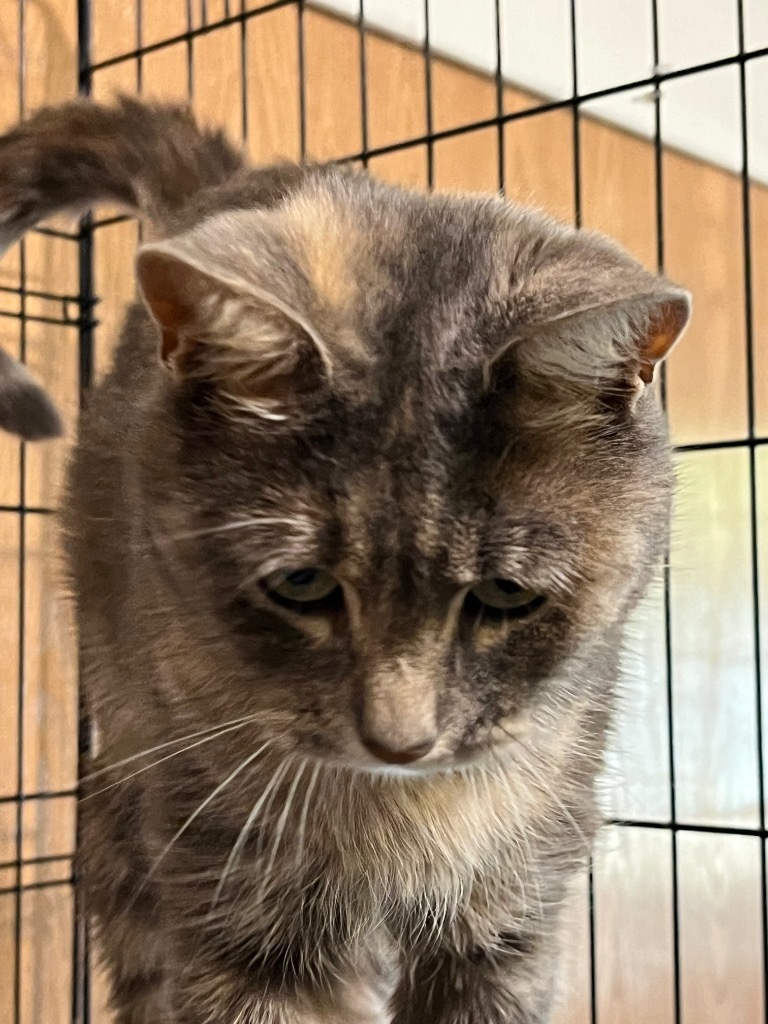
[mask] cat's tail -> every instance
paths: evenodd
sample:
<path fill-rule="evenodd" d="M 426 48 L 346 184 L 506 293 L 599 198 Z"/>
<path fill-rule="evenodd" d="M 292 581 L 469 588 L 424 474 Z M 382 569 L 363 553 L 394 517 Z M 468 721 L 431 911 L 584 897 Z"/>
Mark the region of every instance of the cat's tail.
<path fill-rule="evenodd" d="M 25 366 L 0 349 L 0 428 L 29 441 L 36 441 L 60 436 L 63 432 L 63 426 L 58 412 L 52 401 Z"/>
<path fill-rule="evenodd" d="M 0 255 L 37 222 L 60 211 L 80 213 L 104 201 L 144 216 L 159 228 L 199 190 L 230 180 L 244 165 L 244 159 L 219 132 L 200 128 L 186 108 L 157 104 L 147 104 L 123 97 L 113 108 L 81 100 L 41 110 L 0 139 Z"/>

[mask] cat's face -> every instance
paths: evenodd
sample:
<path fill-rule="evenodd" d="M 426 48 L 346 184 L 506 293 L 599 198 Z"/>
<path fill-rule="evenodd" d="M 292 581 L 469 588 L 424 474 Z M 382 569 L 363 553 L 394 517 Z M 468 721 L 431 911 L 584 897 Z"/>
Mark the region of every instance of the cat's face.
<path fill-rule="evenodd" d="M 665 539 L 670 489 L 669 459 L 653 396 L 641 380 L 683 327 L 686 300 L 603 241 L 573 235 L 497 202 L 414 197 L 358 180 L 332 178 L 314 184 L 278 212 L 228 215 L 193 232 L 189 239 L 147 248 L 138 269 L 148 304 L 163 327 L 163 352 L 173 368 L 148 434 L 147 517 L 177 635 L 190 638 L 177 663 L 198 666 L 184 688 L 175 676 L 172 696 L 203 725 L 256 712 L 276 748 L 364 768 L 421 771 L 455 765 L 558 734 L 576 736 L 600 710 L 614 677 L 619 629 L 657 563 Z"/>

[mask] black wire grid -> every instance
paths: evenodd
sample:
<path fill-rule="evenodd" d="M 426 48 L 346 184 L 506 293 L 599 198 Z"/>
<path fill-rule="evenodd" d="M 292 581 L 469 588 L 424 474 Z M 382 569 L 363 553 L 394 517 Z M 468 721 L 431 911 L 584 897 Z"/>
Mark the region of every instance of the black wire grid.
<path fill-rule="evenodd" d="M 653 21 L 654 74 L 586 93 L 579 90 L 577 51 L 577 0 L 570 0 L 572 96 L 505 113 L 502 68 L 502 17 L 499 0 L 495 2 L 496 116 L 440 131 L 433 130 L 429 0 L 424 2 L 425 33 L 423 42 L 427 130 L 418 136 L 376 147 L 368 145 L 365 0 L 359 0 L 358 25 L 360 49 L 361 150 L 344 157 L 367 165 L 370 158 L 424 146 L 427 153 L 427 185 L 434 184 L 433 146 L 441 140 L 496 127 L 498 148 L 498 185 L 503 191 L 505 176 L 504 125 L 558 110 L 572 111 L 575 223 L 581 223 L 581 159 L 580 124 L 584 104 L 637 89 L 651 90 L 655 111 L 655 202 L 658 269 L 664 270 L 663 159 L 661 120 L 662 88 L 665 82 L 729 66 L 737 67 L 740 87 L 740 126 L 743 157 L 741 200 L 745 297 L 748 432 L 740 439 L 680 445 L 681 452 L 736 448 L 748 451 L 752 578 L 751 599 L 755 649 L 755 660 L 759 827 L 753 828 L 694 824 L 677 819 L 676 768 L 668 566 L 664 578 L 664 613 L 666 648 L 667 758 L 670 783 L 670 819 L 665 822 L 635 819 L 613 822 L 625 828 L 662 829 L 670 835 L 672 863 L 672 916 L 675 1024 L 681 1023 L 678 835 L 683 831 L 753 837 L 761 841 L 760 871 L 764 1024 L 768 1024 L 768 910 L 765 844 L 766 839 L 762 685 L 759 618 L 757 450 L 768 438 L 756 435 L 751 227 L 746 75 L 748 62 L 768 55 L 768 48 L 745 50 L 744 0 L 737 0 L 739 49 L 735 55 L 670 71 L 659 70 L 659 0 L 649 0 Z M 15 958 L 12 1024 L 21 1024 L 21 963 L 22 893 L 36 889 L 67 886 L 75 887 L 73 987 L 71 998 L 73 1024 L 87 1024 L 91 1017 L 88 937 L 70 854 L 23 858 L 22 810 L 27 802 L 77 796 L 77 789 L 24 792 L 24 744 L 25 545 L 27 517 L 49 515 L 53 509 L 27 504 L 25 488 L 25 450 L 21 445 L 18 504 L 0 505 L 0 512 L 18 515 L 19 674 L 16 793 L 0 797 L 0 803 L 15 807 L 16 858 L 0 864 L 0 869 L 15 872 L 15 884 L 0 888 L 0 894 L 15 899 Z M 91 0 L 78 0 L 78 89 L 88 96 L 95 75 L 105 68 L 135 60 L 138 90 L 142 88 L 142 58 L 180 43 L 186 46 L 188 96 L 193 96 L 195 39 L 230 26 L 240 26 L 243 79 L 246 72 L 246 38 L 250 22 L 280 8 L 295 7 L 298 41 L 300 153 L 305 156 L 307 135 L 303 0 L 277 0 L 248 11 L 243 0 L 226 0 L 223 19 L 207 20 L 206 0 L 199 0 L 202 20 L 194 26 L 192 0 L 186 0 L 186 32 L 142 46 L 142 0 L 137 0 L 135 48 L 95 63 L 91 59 Z M 71 233 L 40 227 L 38 232 L 70 240 L 78 249 L 80 291 L 74 295 L 27 289 L 24 243 L 20 245 L 20 288 L 0 286 L 0 291 L 19 295 L 19 312 L 0 311 L 0 316 L 18 318 L 22 359 L 26 352 L 27 323 L 34 322 L 75 327 L 78 335 L 80 397 L 86 396 L 94 370 L 94 313 L 93 250 L 95 231 L 126 218 L 112 217 L 96 221 L 85 217 L 78 231 Z M 593 876 L 589 871 L 591 1024 L 598 1024 L 597 973 Z M 23 867 L 65 861 L 71 872 L 65 879 L 24 882 Z M 20 117 L 24 110 L 24 34 L 26 0 L 18 0 Z M 36 315 L 27 310 L 30 297 L 61 305 L 60 316 Z M 81 714 L 78 751 L 81 764 L 88 751 L 88 728 Z M 242 82 L 242 132 L 245 140 L 248 132 L 247 90 Z M 662 376 L 662 397 L 666 399 L 665 381 Z"/>

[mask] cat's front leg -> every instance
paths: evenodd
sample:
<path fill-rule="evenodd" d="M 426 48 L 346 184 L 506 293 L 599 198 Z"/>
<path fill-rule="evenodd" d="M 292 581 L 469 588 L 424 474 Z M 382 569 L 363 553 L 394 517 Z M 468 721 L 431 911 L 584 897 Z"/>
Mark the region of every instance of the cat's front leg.
<path fill-rule="evenodd" d="M 553 999 L 553 958 L 543 951 L 521 950 L 513 935 L 509 935 L 508 949 L 475 950 L 465 957 L 447 950 L 419 959 L 405 967 L 402 984 L 393 998 L 393 1024 L 549 1024 Z"/>
<path fill-rule="evenodd" d="M 208 962 L 202 972 L 198 972 L 199 965 L 191 964 L 177 972 L 177 989 L 173 995 L 174 1011 L 171 1024 L 388 1024 L 390 1017 L 388 998 L 393 986 L 381 984 L 379 979 L 340 970 L 317 985 L 280 982 L 277 977 L 214 967 Z"/>

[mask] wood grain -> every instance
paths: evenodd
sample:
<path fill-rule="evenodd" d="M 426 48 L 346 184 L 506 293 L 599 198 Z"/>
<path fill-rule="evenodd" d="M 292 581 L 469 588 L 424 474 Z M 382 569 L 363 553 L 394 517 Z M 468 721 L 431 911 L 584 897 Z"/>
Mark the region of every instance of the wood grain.
<path fill-rule="evenodd" d="M 645 141 L 601 122 L 584 118 L 580 124 L 582 221 L 585 227 L 609 234 L 622 244 L 647 268 L 655 271 L 657 264 L 656 198 L 655 154 L 652 147 Z M 571 118 L 567 115 L 568 127 L 572 127 Z"/>
<path fill-rule="evenodd" d="M 201 36 L 195 40 L 194 53 L 194 71 L 193 108 L 202 122 L 223 127 L 232 140 L 242 140 L 242 111 L 243 107 L 241 37 L 239 26 L 233 25 Z"/>
<path fill-rule="evenodd" d="M 20 534 L 19 517 L 14 513 L 0 513 L 0 650 L 4 651 L 0 662 L 0 735 L 2 739 L 0 746 L 0 797 L 9 796 L 17 791 L 18 765 L 19 651 L 19 546 Z M 0 860 L 14 859 L 13 849 L 9 852 L 0 838 Z"/>
<path fill-rule="evenodd" d="M 573 132 L 571 115 L 566 112 L 556 111 L 542 115 L 508 123 L 504 130 L 504 182 L 506 194 L 514 201 L 538 207 L 566 223 L 573 223 L 575 215 Z M 512 91 L 506 90 L 506 96 L 510 97 Z M 517 93 L 517 99 L 524 95 Z"/>
<path fill-rule="evenodd" d="M 276 158 L 298 159 L 301 151 L 299 68 L 299 31 L 297 10 L 291 6 L 266 13 L 246 23 L 246 88 L 247 110 L 247 145 L 250 156 L 257 163 L 268 162 Z"/>
<path fill-rule="evenodd" d="M 309 9 L 304 18 L 304 56 L 306 111 L 306 153 L 309 158 L 317 160 L 330 160 L 353 154 L 362 149 L 361 117 L 360 56 L 359 34 L 354 27 Z"/>
<path fill-rule="evenodd" d="M 426 72 L 424 55 L 393 41 L 376 35 L 368 34 L 365 42 L 367 87 L 366 91 L 368 144 L 371 148 L 387 146 L 424 135 L 427 127 L 426 88 Z"/>
<path fill-rule="evenodd" d="M 75 646 L 68 607 L 59 587 L 54 519 L 26 515 L 22 534 L 18 516 L 3 513 L 0 529 L 0 651 L 0 686 L 2 690 L 0 776 L 0 793 L 17 792 L 19 657 L 23 661 L 22 786 L 24 793 L 72 787 L 75 783 L 77 750 L 77 682 Z M 12 896 L 0 895 L 0 1019 L 11 1021 L 17 1009 L 22 1024 L 65 1024 L 71 1012 L 73 910 L 71 886 L 24 891 L 18 903 Z M 4 125 L 18 119 L 20 102 L 26 111 L 73 96 L 77 88 L 77 41 L 76 0 L 24 4 L 24 59 L 20 92 L 17 44 L 19 5 L 3 4 L 0 13 L 0 53 L 15 56 L 12 63 L 5 63 L 0 113 Z M 74 429 L 78 404 L 76 328 L 42 323 L 30 318 L 21 328 L 16 321 L 2 320 L 0 343 L 13 350 L 24 337 L 27 361 L 58 402 L 68 427 L 68 437 L 58 441 L 25 449 L 23 498 L 28 505 L 55 505 Z M 78 289 L 77 247 L 73 241 L 32 234 L 2 264 L 0 284 L 17 279 L 23 250 L 26 287 L 75 296 Z M 71 853 L 74 842 L 74 800 L 33 801 L 23 806 L 21 851 L 24 859 Z M 0 493 L 14 504 L 20 499 L 19 446 L 3 440 L 0 450 Z M 68 862 L 5 870 L 0 887 L 52 881 L 69 876 Z M 4 861 L 16 860 L 16 807 L 11 804 L 4 806 L 0 847 Z M 61 318 L 76 313 L 76 306 L 29 297 L 24 308 L 28 316 Z M 23 580 L 24 650 L 19 652 L 20 541 L 25 556 Z M 19 1006 L 15 1005 L 15 959 L 19 955 Z M 14 949 L 17 924 L 21 947 Z M 57 221 L 55 227 L 68 227 L 67 221 Z"/>
<path fill-rule="evenodd" d="M 71 1024 L 71 1000 L 73 964 L 72 947 L 74 931 L 73 924 L 73 893 L 69 886 L 25 892 L 22 900 L 23 910 L 20 952 L 22 984 L 20 1024 Z"/>
<path fill-rule="evenodd" d="M 672 152 L 664 156 L 664 200 L 665 266 L 669 275 L 691 290 L 695 297 L 695 312 L 686 340 L 673 351 L 668 364 L 668 379 L 671 431 L 677 444 L 743 438 L 747 429 L 744 302 L 744 259 L 740 203 L 741 185 L 739 178 Z"/>
<path fill-rule="evenodd" d="M 0 90 L 0 130 L 6 130 L 18 120 L 20 108 L 18 14 L 15 5 L 0 3 L 0 57 L 3 69 L 3 86 Z M 20 445 L 7 435 L 0 433 L 0 503 L 14 506 L 19 502 Z M 19 265 L 19 247 L 15 246 L 0 262 L 0 288 L 18 289 L 20 284 Z M 13 356 L 18 357 L 21 331 L 19 321 L 0 315 L 0 345 Z M 20 306 L 19 296 L 10 292 L 0 291 L 0 312 L 18 313 Z M 0 584 L 0 588 L 11 587 L 12 583 Z"/>

